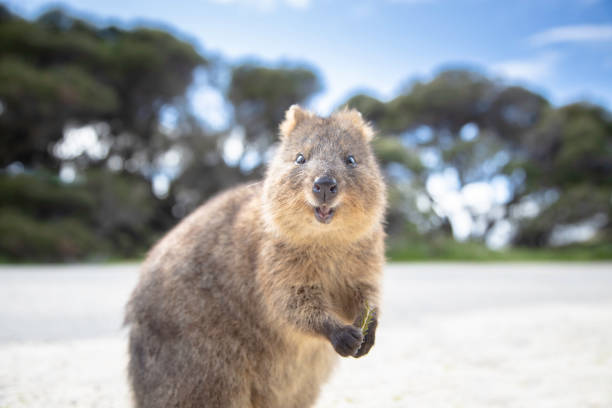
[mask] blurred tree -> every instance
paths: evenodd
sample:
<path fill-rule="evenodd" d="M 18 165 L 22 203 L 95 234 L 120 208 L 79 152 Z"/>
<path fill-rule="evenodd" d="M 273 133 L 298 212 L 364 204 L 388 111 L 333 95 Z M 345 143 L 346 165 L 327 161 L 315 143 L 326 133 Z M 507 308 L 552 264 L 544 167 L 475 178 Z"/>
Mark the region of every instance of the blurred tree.
<path fill-rule="evenodd" d="M 19 18 L 0 5 L 0 132 L 3 147 L 0 153 L 0 211 L 1 225 L 0 256 L 11 259 L 50 260 L 67 260 L 113 256 L 127 257 L 141 254 L 155 237 L 175 223 L 170 214 L 171 200 L 156 199 L 151 188 L 151 180 L 160 169 L 156 162 L 171 148 L 175 134 L 161 125 L 160 118 L 163 108 L 184 105 L 185 93 L 196 69 L 207 67 L 208 60 L 198 54 L 192 46 L 163 31 L 141 28 L 126 30 L 116 27 L 99 27 L 72 17 L 59 10 L 50 10 L 32 22 Z M 95 135 L 86 142 L 101 154 L 65 151 L 73 129 L 81 130 L 74 139 L 83 139 L 84 132 Z M 59 169 L 67 166 L 73 170 L 73 183 L 62 182 L 58 176 Z"/>
<path fill-rule="evenodd" d="M 305 104 L 314 95 L 321 90 L 321 83 L 316 73 L 307 67 L 283 65 L 276 67 L 267 67 L 250 63 L 233 67 L 228 93 L 228 97 L 233 106 L 235 123 L 244 133 L 244 155 L 253 154 L 260 156 L 258 166 L 262 164 L 263 155 L 268 148 L 277 138 L 279 123 L 283 120 L 286 109 L 293 104 Z"/>
<path fill-rule="evenodd" d="M 109 153 L 128 160 L 138 153 L 149 161 L 153 155 L 151 141 L 159 122 L 160 110 L 184 94 L 196 68 L 205 66 L 207 62 L 192 46 L 162 31 L 140 28 L 125 30 L 113 26 L 101 28 L 69 16 L 60 10 L 51 10 L 34 21 L 28 21 L 13 15 L 0 5 L 0 101 L 2 108 L 0 127 L 4 147 L 0 154 L 0 168 L 18 160 L 26 166 L 58 166 L 58 158 L 53 155 L 52 146 L 61 140 L 67 126 L 80 126 L 102 121 L 109 126 Z"/>
<path fill-rule="evenodd" d="M 286 109 L 293 103 L 305 104 L 322 88 L 317 72 L 303 65 L 245 63 L 229 67 L 197 53 L 193 46 L 162 31 L 144 28 L 100 27 L 53 9 L 31 22 L 14 15 L 0 4 L 0 132 L 4 149 L 0 150 L 0 258 L 14 260 L 67 260 L 138 256 L 162 233 L 215 192 L 260 176 Z M 575 104 L 555 109 L 540 95 L 469 70 L 446 70 L 427 82 L 415 82 L 387 103 L 367 95 L 356 95 L 346 103 L 360 110 L 380 131 L 374 145 L 389 185 L 387 228 L 392 244 L 423 250 L 425 241 L 441 253 L 458 227 L 448 209 L 450 204 L 471 220 L 470 238 L 483 243 L 500 223 L 510 224 L 514 231 L 512 245 L 540 247 L 562 242 L 566 230 L 585 226 L 600 232 L 595 238 L 612 244 L 612 120 L 608 111 L 593 105 Z M 225 128 L 212 129 L 195 114 L 186 93 L 196 70 L 201 70 L 229 109 L 229 122 Z M 495 182 L 505 190 L 486 209 L 465 202 L 477 186 L 490 188 Z M 431 184 L 437 179 L 451 180 L 453 199 L 437 194 Z M 216 76 L 229 79 L 228 84 L 213 81 Z M 89 146 L 72 146 L 85 138 Z"/>
<path fill-rule="evenodd" d="M 176 132 L 182 136 L 174 143 L 174 148 L 181 152 L 183 168 L 177 178 L 173 181 L 170 194 L 174 201 L 173 213 L 179 217 L 188 213 L 207 198 L 215 193 L 244 181 L 256 179 L 262 176 L 266 152 L 277 139 L 278 125 L 283 119 L 287 107 L 295 103 L 305 104 L 310 97 L 320 89 L 320 83 L 316 73 L 304 67 L 283 65 L 270 67 L 250 62 L 231 67 L 231 80 L 226 90 L 226 94 L 233 107 L 233 119 L 228 128 L 214 133 L 207 132 L 199 125 L 199 121 L 189 111 L 182 111 Z M 238 150 L 239 157 L 229 160 L 224 153 L 225 148 L 232 138 L 233 147 Z"/>
<path fill-rule="evenodd" d="M 180 117 L 175 132 L 180 135 L 175 141 L 171 149 L 180 156 L 181 168 L 170 187 L 169 199 L 172 203 L 171 213 L 178 219 L 188 214 L 209 197 L 222 190 L 236 185 L 254 176 L 244 173 L 236 163 L 230 167 L 223 158 L 223 144 L 230 130 L 225 130 L 214 133 L 207 132 L 202 127 L 198 119 L 191 112 L 183 112 Z"/>
<path fill-rule="evenodd" d="M 72 261 L 82 259 L 102 259 L 110 256 L 131 257 L 144 253 L 159 235 L 161 228 L 154 223 L 159 222 L 156 201 L 147 182 L 141 178 L 127 174 L 114 174 L 107 171 L 92 170 L 80 181 L 69 184 L 64 183 L 55 175 L 42 171 L 12 175 L 0 174 L 0 257 L 7 260 L 52 261 Z"/>
<path fill-rule="evenodd" d="M 321 88 L 317 75 L 305 67 L 284 65 L 272 67 L 250 63 L 230 67 L 231 82 L 224 93 L 233 105 L 234 119 L 226 129 L 211 131 L 195 116 L 185 95 L 196 69 L 206 70 L 211 78 L 226 66 L 211 64 L 211 60 L 198 54 L 192 46 L 162 31 L 143 28 L 128 30 L 117 27 L 99 27 L 58 10 L 47 11 L 34 21 L 23 20 L 0 5 L 0 130 L 5 148 L 0 153 L 0 188 L 12 198 L 0 201 L 0 211 L 6 219 L 18 220 L 5 225 L 6 240 L 0 243 L 0 253 L 10 258 L 55 259 L 76 259 L 97 254 L 132 256 L 140 252 L 152 236 L 164 231 L 214 193 L 260 174 L 266 150 L 276 138 L 277 128 L 286 108 L 293 103 L 304 103 Z M 251 165 L 227 161 L 223 152 L 228 136 L 242 134 L 242 156 L 250 155 Z M 66 169 L 73 172 L 74 183 L 61 182 L 56 175 Z M 89 146 L 75 149 L 72 145 L 85 137 Z M 40 239 L 30 239 L 38 222 L 41 229 Z M 170 112 L 173 124 L 162 123 L 163 112 Z M 66 246 L 51 243 L 53 235 Z M 58 201 L 57 194 L 63 194 L 68 198 Z M 70 236 L 81 237 L 72 243 Z M 142 210 L 134 214 L 131 208 Z"/>
<path fill-rule="evenodd" d="M 585 222 L 601 227 L 605 237 L 610 235 L 612 164 L 612 124 L 609 113 L 599 107 L 577 104 L 555 109 L 541 96 L 517 86 L 507 86 L 473 71 L 452 70 L 444 71 L 427 83 L 417 82 L 391 101 L 384 103 L 366 95 L 353 96 L 347 103 L 363 112 L 378 128 L 381 136 L 375 147 L 393 187 L 391 217 L 409 222 L 405 229 L 393 230 L 403 242 L 412 234 L 420 238 L 424 231 L 448 230 L 449 220 L 426 186 L 433 175 L 457 174 L 456 193 L 467 194 L 465 187 L 472 183 L 489 183 L 496 179 L 505 179 L 508 197 L 483 213 L 481 209 L 465 206 L 472 219 L 472 238 L 484 240 L 499 221 L 510 221 L 515 228 L 514 245 L 549 246 L 556 227 Z M 525 217 L 519 208 L 528 202 L 537 209 Z M 410 224 L 420 226 L 415 231 Z"/>
<path fill-rule="evenodd" d="M 514 244 L 539 247 L 547 246 L 556 228 L 567 225 L 584 224 L 601 228 L 603 233 L 609 239 L 612 226 L 612 117 L 602 108 L 586 104 L 572 104 L 556 110 L 549 110 L 543 120 L 531 131 L 523 135 L 522 150 L 507 167 L 507 171 L 515 171 L 518 167 L 525 173 L 525 182 L 520 186 L 510 208 L 517 208 L 529 201 L 538 206 L 537 216 L 522 217 L 517 233 L 513 239 Z"/>

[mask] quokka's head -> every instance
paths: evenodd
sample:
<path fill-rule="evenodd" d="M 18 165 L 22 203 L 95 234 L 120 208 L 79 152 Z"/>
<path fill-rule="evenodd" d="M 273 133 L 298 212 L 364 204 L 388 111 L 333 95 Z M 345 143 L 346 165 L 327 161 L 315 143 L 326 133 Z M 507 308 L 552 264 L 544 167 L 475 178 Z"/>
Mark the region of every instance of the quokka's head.
<path fill-rule="evenodd" d="M 264 184 L 264 212 L 267 225 L 285 237 L 298 242 L 310 242 L 356 241 L 382 222 L 385 205 L 385 185 L 370 145 L 374 132 L 357 110 L 344 110 L 333 114 L 327 118 L 320 117 L 294 104 L 286 113 L 286 118 L 280 125 L 281 143 L 268 169 Z"/>

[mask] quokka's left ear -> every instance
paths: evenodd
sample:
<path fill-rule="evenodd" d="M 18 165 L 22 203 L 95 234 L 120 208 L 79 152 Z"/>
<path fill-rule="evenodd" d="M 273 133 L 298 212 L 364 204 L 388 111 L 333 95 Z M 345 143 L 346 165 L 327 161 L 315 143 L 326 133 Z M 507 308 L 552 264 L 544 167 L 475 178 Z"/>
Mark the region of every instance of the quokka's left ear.
<path fill-rule="evenodd" d="M 358 129 L 361 133 L 366 141 L 369 142 L 373 139 L 375 133 L 374 130 L 370 124 L 364 120 L 360 112 L 354 109 L 349 109 L 346 106 L 344 109 L 334 114 L 334 117 L 341 122 L 344 122 L 348 126 L 354 127 Z"/>

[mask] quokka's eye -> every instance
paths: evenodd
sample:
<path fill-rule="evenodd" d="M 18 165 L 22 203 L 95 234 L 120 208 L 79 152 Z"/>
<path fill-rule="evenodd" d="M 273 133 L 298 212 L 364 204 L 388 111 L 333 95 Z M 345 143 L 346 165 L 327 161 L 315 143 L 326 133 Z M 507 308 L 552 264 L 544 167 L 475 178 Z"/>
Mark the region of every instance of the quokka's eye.
<path fill-rule="evenodd" d="M 358 164 L 357 163 L 355 159 L 352 155 L 350 155 L 346 158 L 346 162 L 347 166 L 354 167 Z"/>
<path fill-rule="evenodd" d="M 296 156 L 295 163 L 300 165 L 305 163 L 307 161 L 301 153 Z"/>

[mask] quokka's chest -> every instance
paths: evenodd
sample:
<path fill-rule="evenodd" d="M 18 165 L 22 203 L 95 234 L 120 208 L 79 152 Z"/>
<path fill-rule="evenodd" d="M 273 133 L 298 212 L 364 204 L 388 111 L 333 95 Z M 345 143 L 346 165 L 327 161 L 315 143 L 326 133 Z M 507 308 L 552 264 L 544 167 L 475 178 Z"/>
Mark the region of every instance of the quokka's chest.
<path fill-rule="evenodd" d="M 351 259 L 349 255 L 345 258 L 310 260 L 310 262 L 301 264 L 303 268 L 299 274 L 308 278 L 303 281 L 303 286 L 296 285 L 297 294 L 312 292 L 316 295 L 322 297 L 338 317 L 342 318 L 348 324 L 352 323 L 359 312 L 359 309 L 364 297 L 364 288 L 372 286 L 375 282 L 369 282 L 371 276 L 366 269 L 366 265 L 360 264 Z"/>

